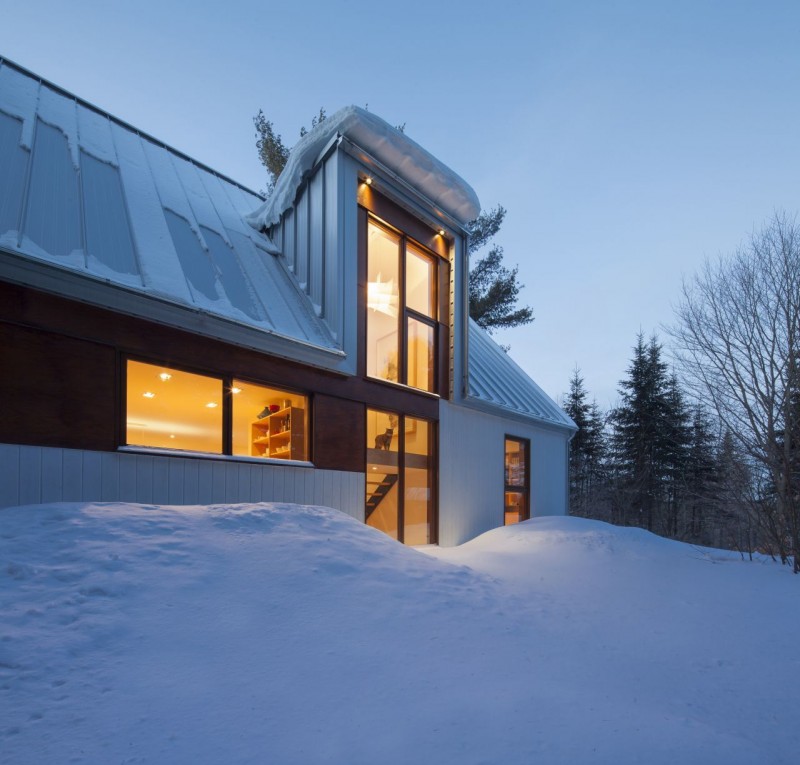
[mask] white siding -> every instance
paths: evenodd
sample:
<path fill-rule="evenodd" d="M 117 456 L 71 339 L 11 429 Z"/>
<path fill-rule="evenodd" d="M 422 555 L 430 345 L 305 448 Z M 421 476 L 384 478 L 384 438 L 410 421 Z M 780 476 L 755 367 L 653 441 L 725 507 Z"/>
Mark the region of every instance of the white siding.
<path fill-rule="evenodd" d="M 567 459 L 568 435 L 514 419 L 493 415 L 442 401 L 440 405 L 439 542 L 443 547 L 460 544 L 503 523 L 504 459 L 504 440 L 506 435 L 529 439 L 531 444 L 531 517 L 567 514 Z"/>
<path fill-rule="evenodd" d="M 364 473 L 321 470 L 287 465 L 262 465 L 231 460 L 215 460 L 124 452 L 106 453 L 56 448 L 0 444 L 0 507 L 63 501 L 117 501 L 162 504 L 200 504 L 278 501 L 322 505 L 335 508 L 363 521 L 365 488 Z"/>

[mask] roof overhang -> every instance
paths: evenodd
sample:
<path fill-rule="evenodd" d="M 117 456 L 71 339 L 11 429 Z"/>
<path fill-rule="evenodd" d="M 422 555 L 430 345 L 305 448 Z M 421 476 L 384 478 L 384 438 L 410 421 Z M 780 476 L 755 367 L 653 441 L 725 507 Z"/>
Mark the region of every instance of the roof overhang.
<path fill-rule="evenodd" d="M 27 256 L 16 254 L 0 246 L 0 280 L 142 319 L 260 352 L 336 372 L 346 373 L 346 355 L 342 350 L 320 346 L 264 328 L 259 328 L 151 294 L 147 294 L 95 276 L 56 266 L 44 261 L 36 261 Z"/>

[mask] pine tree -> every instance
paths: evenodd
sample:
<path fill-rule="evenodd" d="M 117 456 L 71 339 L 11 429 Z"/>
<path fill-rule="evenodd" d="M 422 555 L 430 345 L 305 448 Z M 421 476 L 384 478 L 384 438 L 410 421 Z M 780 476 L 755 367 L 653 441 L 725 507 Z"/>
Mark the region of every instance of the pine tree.
<path fill-rule="evenodd" d="M 518 280 L 518 266 L 510 270 L 503 265 L 503 248 L 495 243 L 488 252 L 472 266 L 469 275 L 469 313 L 471 318 L 489 332 L 499 328 L 508 328 L 527 324 L 534 320 L 532 307 L 517 307 L 520 289 L 524 286 Z M 495 209 L 482 213 L 467 225 L 469 240 L 469 255 L 474 254 L 488 244 L 498 232 L 507 211 L 499 204 Z"/>

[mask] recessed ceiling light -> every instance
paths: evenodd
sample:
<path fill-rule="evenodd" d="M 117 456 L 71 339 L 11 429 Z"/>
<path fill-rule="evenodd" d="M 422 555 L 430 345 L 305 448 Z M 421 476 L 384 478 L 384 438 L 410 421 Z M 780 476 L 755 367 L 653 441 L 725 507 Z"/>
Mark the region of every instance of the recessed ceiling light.
<path fill-rule="evenodd" d="M 143 393 L 143 397 L 151 399 L 155 397 L 155 393 L 150 391 L 146 391 L 148 392 Z"/>
<path fill-rule="evenodd" d="M 174 434 L 170 434 L 169 438 L 171 439 L 175 439 L 176 436 Z"/>
<path fill-rule="evenodd" d="M 372 177 L 368 176 L 367 175 L 364 179 L 364 183 L 369 186 L 371 186 L 373 182 L 373 181 Z"/>
<path fill-rule="evenodd" d="M 217 407 L 217 403 L 215 402 L 210 402 L 205 405 L 208 408 L 213 408 Z"/>
<path fill-rule="evenodd" d="M 238 387 L 232 387 L 231 389 L 231 393 L 233 394 L 237 394 L 242 392 L 242 389 Z"/>
<path fill-rule="evenodd" d="M 171 379 L 172 375 L 166 372 L 162 372 L 159 376 L 162 381 L 167 381 Z"/>

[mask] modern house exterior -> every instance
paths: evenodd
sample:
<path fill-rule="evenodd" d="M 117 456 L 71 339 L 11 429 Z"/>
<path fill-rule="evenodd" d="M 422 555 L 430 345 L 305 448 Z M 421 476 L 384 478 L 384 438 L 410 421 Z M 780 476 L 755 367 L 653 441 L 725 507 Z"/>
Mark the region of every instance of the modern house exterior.
<path fill-rule="evenodd" d="M 476 194 L 466 183 L 420 146 L 374 115 L 355 107 L 344 108 L 301 139 L 268 200 L 7 60 L 0 59 L 0 390 L 4 404 L 0 427 L 0 507 L 51 501 L 126 501 L 177 504 L 282 501 L 333 506 L 408 544 L 459 544 L 490 528 L 532 516 L 566 513 L 568 445 L 576 426 L 467 315 L 467 223 L 480 212 Z"/>

